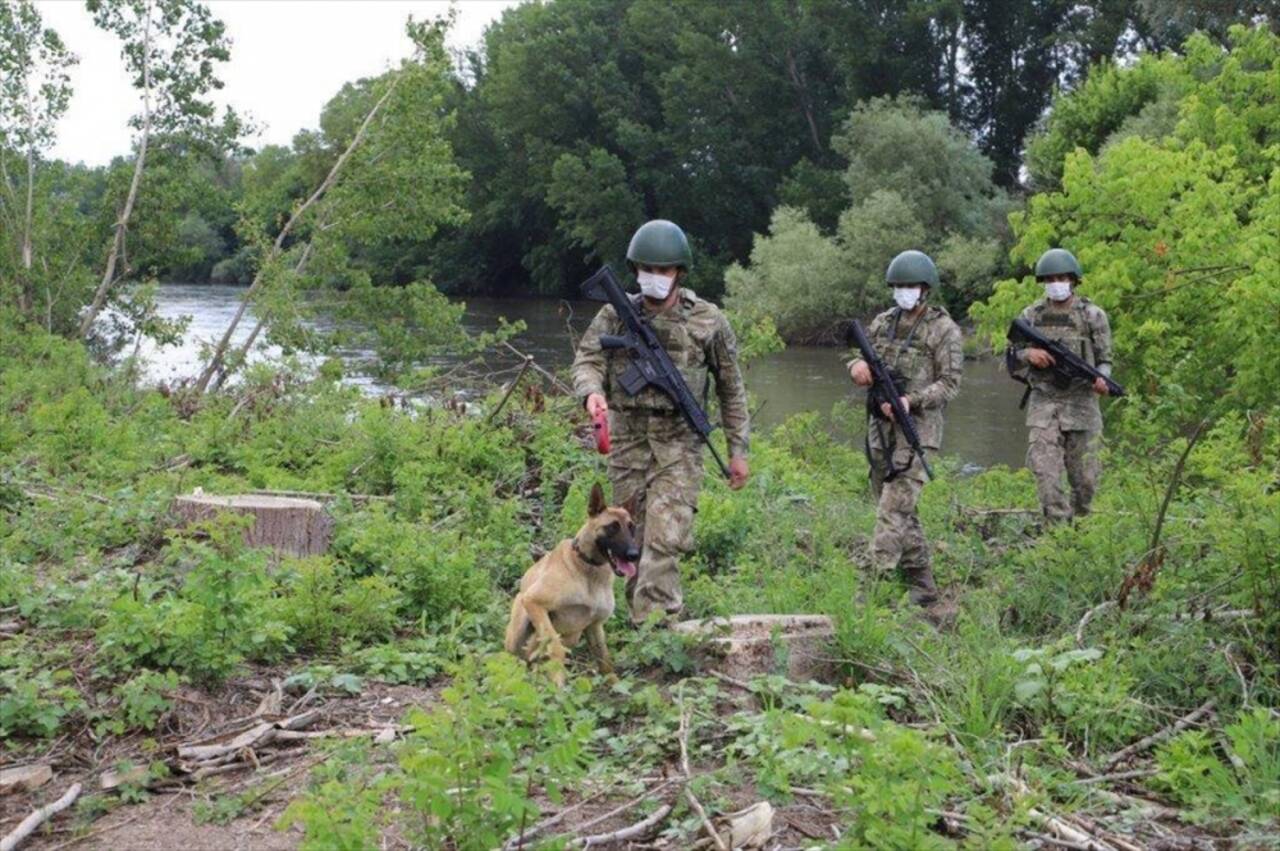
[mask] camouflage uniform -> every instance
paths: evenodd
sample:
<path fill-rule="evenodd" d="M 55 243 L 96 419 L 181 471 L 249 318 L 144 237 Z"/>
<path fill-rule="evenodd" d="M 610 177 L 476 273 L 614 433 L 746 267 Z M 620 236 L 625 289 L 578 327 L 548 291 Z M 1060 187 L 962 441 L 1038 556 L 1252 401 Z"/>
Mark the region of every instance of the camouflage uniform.
<path fill-rule="evenodd" d="M 1037 369 L 1026 362 L 1025 348 L 1018 352 L 1018 359 L 1026 368 L 1025 376 L 1030 385 L 1025 420 L 1030 432 L 1026 464 L 1036 477 L 1039 497 L 1044 514 L 1050 521 L 1060 521 L 1087 514 L 1101 472 L 1096 453 L 1102 426 L 1102 419 L 1097 395 L 1088 381 L 1074 380 L 1066 387 L 1056 386 L 1052 369 Z M 1112 345 L 1108 317 L 1102 309 L 1077 293 L 1064 309 L 1044 297 L 1024 310 L 1020 317 L 1046 337 L 1059 341 L 1107 376 L 1111 374 Z M 1071 490 L 1070 500 L 1063 492 L 1061 479 L 1065 471 Z"/>
<path fill-rule="evenodd" d="M 693 548 L 692 525 L 703 475 L 703 446 L 670 397 L 649 386 L 632 398 L 622 391 L 617 378 L 630 364 L 629 353 L 602 350 L 600 335 L 622 333 L 625 329 L 611 304 L 601 308 L 580 341 L 572 369 L 575 393 L 584 399 L 595 392 L 608 398 L 612 448 L 607 465 L 616 505 L 638 492 L 637 537 L 644 543 L 637 576 L 627 582 L 627 596 L 633 621 L 642 622 L 655 608 L 676 614 L 682 606 L 678 558 Z M 713 304 L 698 298 L 693 291 L 682 287 L 675 304 L 659 315 L 648 314 L 652 328 L 695 396 L 705 398 L 709 380 L 714 379 L 730 456 L 746 456 L 749 442 L 749 419 L 745 389 L 737 361 L 737 340 L 724 314 Z"/>
<path fill-rule="evenodd" d="M 908 583 L 912 602 L 927 606 L 937 601 L 928 545 L 917 512 L 917 503 L 927 477 L 900 428 L 872 414 L 868 423 L 867 449 L 871 467 L 871 485 L 878 502 L 871 555 L 876 569 L 887 572 L 900 567 Z M 944 308 L 930 304 L 916 323 L 902 317 L 900 309 L 893 308 L 878 315 L 867 330 L 868 338 L 889 369 L 902 379 L 922 446 L 935 451 L 941 444 L 945 406 L 959 391 L 963 361 L 961 332 Z M 895 469 L 911 465 L 885 483 L 890 461 Z"/>

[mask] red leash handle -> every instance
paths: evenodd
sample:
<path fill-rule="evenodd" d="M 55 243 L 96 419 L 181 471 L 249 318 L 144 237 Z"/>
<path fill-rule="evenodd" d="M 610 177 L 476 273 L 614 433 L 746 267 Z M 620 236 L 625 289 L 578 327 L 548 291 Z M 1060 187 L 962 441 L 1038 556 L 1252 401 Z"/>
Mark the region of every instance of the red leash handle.
<path fill-rule="evenodd" d="M 610 451 L 611 445 L 607 411 L 599 411 L 592 416 L 592 425 L 596 441 L 597 451 L 603 455 L 607 455 Z"/>

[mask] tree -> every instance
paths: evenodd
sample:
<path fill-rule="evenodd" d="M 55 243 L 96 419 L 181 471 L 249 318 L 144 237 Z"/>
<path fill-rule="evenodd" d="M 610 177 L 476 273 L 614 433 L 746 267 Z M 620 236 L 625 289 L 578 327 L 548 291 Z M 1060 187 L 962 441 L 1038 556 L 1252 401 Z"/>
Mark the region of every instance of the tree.
<path fill-rule="evenodd" d="M 820 233 L 806 213 L 785 207 L 776 212 L 768 235 L 756 237 L 749 267 L 732 266 L 726 276 L 729 306 L 750 321 L 769 317 L 783 337 L 792 340 L 829 340 L 838 322 L 884 302 L 883 270 L 894 255 L 910 247 L 927 251 L 939 264 L 944 281 L 936 297 L 958 312 L 987 291 L 987 284 L 1001 267 L 1005 218 L 1013 203 L 992 181 L 992 164 L 940 111 L 926 110 L 920 100 L 878 98 L 856 106 L 831 144 L 849 160 L 843 172 L 844 208 L 830 237 Z"/>
<path fill-rule="evenodd" d="M 1157 436 L 1207 418 L 1250 412 L 1261 418 L 1273 417 L 1280 404 L 1280 362 L 1274 351 L 1280 304 L 1280 174 L 1274 154 L 1280 147 L 1280 37 L 1264 28 L 1231 27 L 1226 48 L 1201 34 L 1187 40 L 1183 56 L 1171 56 L 1150 67 L 1115 70 L 1118 91 L 1125 75 L 1157 74 L 1157 84 L 1184 91 L 1177 103 L 1178 123 L 1158 139 L 1129 135 L 1106 144 L 1095 154 L 1080 148 L 1066 155 L 1059 189 L 1033 197 L 1025 214 L 1015 218 L 1014 260 L 1025 269 L 1049 246 L 1064 246 L 1074 251 L 1084 267 L 1083 292 L 1110 313 L 1119 375 L 1134 398 L 1120 409 L 1134 436 L 1143 434 L 1145 422 Z M 1012 316 L 1040 293 L 1030 276 L 999 281 L 991 298 L 971 311 L 995 344 Z"/>
<path fill-rule="evenodd" d="M 347 86 L 324 108 L 321 149 L 337 151 L 323 179 L 291 212 L 272 240 L 267 236 L 271 223 L 247 218 L 240 230 L 255 242 L 259 257 L 257 272 L 238 309 L 215 348 L 195 387 L 200 392 L 220 385 L 231 368 L 240 365 L 263 329 L 276 319 L 279 333 L 296 336 L 305 307 L 295 297 L 304 286 L 345 287 L 348 295 L 337 304 L 345 319 L 370 321 L 375 341 L 388 361 L 403 365 L 446 338 L 451 343 L 460 332 L 454 313 L 429 283 L 417 280 L 399 288 L 375 288 L 370 272 L 359 264 L 359 255 L 403 240 L 428 240 L 442 224 L 462 222 L 466 212 L 459 203 L 468 175 L 456 165 L 445 131 L 451 120 L 445 101 L 449 68 L 443 44 L 448 21 L 422 23 L 409 20 L 407 31 L 416 48 L 413 56 L 392 72 Z M 231 339 L 251 303 L 260 309 L 257 325 L 234 353 L 230 352 Z M 296 173 L 292 165 L 274 168 L 280 178 L 292 184 Z M 419 333 L 393 333 L 388 329 L 412 325 Z M 276 207 L 269 203 L 253 208 L 273 212 Z"/>
<path fill-rule="evenodd" d="M 14 270 L 16 308 L 20 313 L 30 315 L 34 308 L 36 280 L 34 232 L 35 222 L 36 171 L 41 154 L 52 144 L 57 122 L 67 108 L 71 93 L 69 70 L 78 60 L 64 45 L 56 32 L 43 26 L 41 17 L 30 0 L 0 0 L 0 180 L 5 194 L 0 199 L 0 220 L 16 242 L 19 259 Z M 25 177 L 20 188 L 8 173 L 4 149 L 11 146 L 24 160 Z"/>
<path fill-rule="evenodd" d="M 196 138 L 218 136 L 236 138 L 240 129 L 234 114 L 229 114 L 219 127 L 214 121 L 215 110 L 207 95 L 222 85 L 215 74 L 215 64 L 229 60 L 229 45 L 222 22 L 213 17 L 208 8 L 196 0 L 86 0 L 86 7 L 93 15 L 95 24 L 120 39 L 126 68 L 141 96 L 142 112 L 131 119 L 131 124 L 138 132 L 132 179 L 116 217 L 103 273 L 90 305 L 81 319 L 80 336 L 87 336 L 118 279 L 128 274 L 127 265 L 122 274 L 117 268 L 126 248 L 126 236 L 140 187 L 153 132 L 184 135 Z"/>

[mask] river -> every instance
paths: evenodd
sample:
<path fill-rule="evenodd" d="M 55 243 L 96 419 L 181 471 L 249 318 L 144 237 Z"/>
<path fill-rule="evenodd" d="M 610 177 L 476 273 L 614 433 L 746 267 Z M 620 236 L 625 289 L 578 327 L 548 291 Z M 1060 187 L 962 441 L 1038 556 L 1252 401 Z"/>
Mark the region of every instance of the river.
<path fill-rule="evenodd" d="M 996 359 L 967 361 L 961 392 L 948 408 L 943 451 L 981 468 L 999 464 L 1017 467 L 1023 464 L 1026 436 L 1021 412 L 1017 407 L 1021 388 L 1009 379 Z M 857 410 L 861 411 L 861 394 L 854 389 L 843 366 L 840 351 L 831 348 L 794 346 L 748 365 L 745 378 L 757 410 L 752 426 L 766 431 L 796 412 L 816 410 L 828 418 L 837 402 L 858 400 Z M 181 345 L 157 350 L 144 344 L 142 351 L 147 361 L 146 376 L 153 381 L 172 380 L 197 374 L 201 360 L 201 346 L 212 342 L 224 331 L 244 291 L 233 286 L 169 284 L 160 287 L 157 298 L 160 313 L 166 317 L 191 316 L 191 321 Z M 495 328 L 499 317 L 524 321 L 527 328 L 513 343 L 548 368 L 557 369 L 571 363 L 572 353 L 566 319 L 579 336 L 598 307 L 590 302 L 567 303 L 551 299 L 512 299 L 468 298 L 465 322 L 473 332 Z M 861 441 L 861 417 L 840 417 L 832 426 L 848 439 Z M 251 316 L 241 324 L 240 340 L 253 325 Z"/>

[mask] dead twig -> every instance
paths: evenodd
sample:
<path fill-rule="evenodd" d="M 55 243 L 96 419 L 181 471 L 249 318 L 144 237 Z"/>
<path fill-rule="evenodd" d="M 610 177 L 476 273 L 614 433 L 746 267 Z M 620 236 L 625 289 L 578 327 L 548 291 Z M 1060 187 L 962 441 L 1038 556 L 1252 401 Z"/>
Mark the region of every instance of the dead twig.
<path fill-rule="evenodd" d="M 1084 631 L 1090 621 L 1097 615 L 1103 611 L 1116 605 L 1115 601 L 1111 600 L 1107 600 L 1092 608 L 1086 612 L 1079 622 L 1075 634 L 1075 639 L 1077 648 L 1084 649 Z"/>
<path fill-rule="evenodd" d="M 524 361 L 515 377 L 508 386 L 504 394 L 498 404 L 486 419 L 486 423 L 492 422 L 501 411 L 527 371 L 533 363 L 533 355 L 526 355 Z"/>
<path fill-rule="evenodd" d="M 56 801 L 36 810 L 29 815 L 11 832 L 0 840 L 0 851 L 13 851 L 42 824 L 50 818 L 71 806 L 80 794 L 82 787 L 80 783 L 75 783 Z"/>
<path fill-rule="evenodd" d="M 588 797 L 550 817 L 539 822 L 525 829 L 519 834 L 510 838 L 503 846 L 503 851 L 512 851 L 523 846 L 525 842 L 531 841 L 544 832 L 562 821 L 568 816 L 590 803 L 606 795 L 609 790 L 604 790 Z"/>
<path fill-rule="evenodd" d="M 664 781 L 654 788 L 605 813 L 577 826 L 578 831 L 586 830 L 629 810 L 647 800 L 654 798 L 657 794 L 676 782 L 675 778 Z M 581 837 L 570 844 L 574 847 L 583 847 L 583 843 L 588 839 L 594 838 L 598 844 L 603 844 L 603 840 L 598 837 Z"/>
<path fill-rule="evenodd" d="M 581 848 L 588 848 L 638 839 L 647 836 L 670 815 L 673 808 L 671 804 L 664 804 L 648 817 L 634 824 L 610 833 L 582 837 L 574 842 L 570 847 Z"/>
<path fill-rule="evenodd" d="M 1191 726 L 1203 716 L 1211 712 L 1216 703 L 1216 699 L 1210 699 L 1190 713 L 1177 720 L 1172 724 L 1116 752 L 1107 758 L 1103 764 L 1105 769 L 1109 770 L 1134 755 L 1141 752 Z"/>
<path fill-rule="evenodd" d="M 705 831 L 719 851 L 729 851 L 692 789 L 692 773 L 688 757 L 689 714 L 684 705 L 683 694 L 679 700 L 681 713 L 678 737 L 681 757 L 681 768 L 685 778 L 684 793 L 686 800 L 699 818 Z"/>
<path fill-rule="evenodd" d="M 570 396 L 574 395 L 572 388 L 567 385 L 555 375 L 539 365 L 535 362 L 532 356 L 520 351 L 508 341 L 503 341 L 503 346 L 522 359 L 527 359 L 530 363 L 531 368 L 552 382 L 553 386 L 563 393 Z"/>

